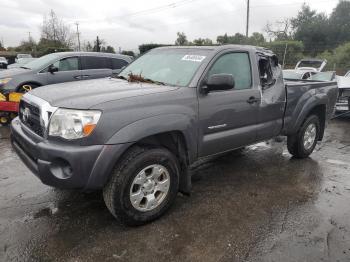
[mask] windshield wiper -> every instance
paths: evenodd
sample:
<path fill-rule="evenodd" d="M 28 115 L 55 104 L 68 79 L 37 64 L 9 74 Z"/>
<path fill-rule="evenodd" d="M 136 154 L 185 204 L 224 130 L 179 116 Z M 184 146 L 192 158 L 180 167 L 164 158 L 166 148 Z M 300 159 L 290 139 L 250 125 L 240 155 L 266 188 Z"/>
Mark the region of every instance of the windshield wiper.
<path fill-rule="evenodd" d="M 161 85 L 167 85 L 163 82 L 157 81 L 147 78 L 143 79 L 147 82 L 156 84 Z"/>
<path fill-rule="evenodd" d="M 114 75 L 112 75 L 112 78 L 123 79 L 123 80 L 127 80 L 124 76 Z"/>
<path fill-rule="evenodd" d="M 27 69 L 31 69 L 29 68 L 24 66 L 20 66 L 20 68 Z"/>

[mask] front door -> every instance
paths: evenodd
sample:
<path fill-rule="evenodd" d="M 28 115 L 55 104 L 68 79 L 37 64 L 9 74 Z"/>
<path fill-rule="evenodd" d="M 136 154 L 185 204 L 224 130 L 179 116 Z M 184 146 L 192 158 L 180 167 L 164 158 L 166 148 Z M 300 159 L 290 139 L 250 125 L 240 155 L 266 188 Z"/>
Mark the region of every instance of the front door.
<path fill-rule="evenodd" d="M 198 151 L 200 157 L 206 156 L 238 148 L 255 142 L 257 138 L 257 132 L 256 127 L 260 101 L 260 90 L 253 83 L 251 66 L 249 54 L 245 52 L 230 52 L 223 54 L 212 64 L 205 77 L 206 78 L 214 74 L 232 74 L 235 81 L 235 87 L 231 90 L 210 92 L 207 94 L 199 94 L 199 146 Z"/>
<path fill-rule="evenodd" d="M 79 64 L 79 58 L 77 57 L 69 57 L 58 60 L 52 65 L 58 69 L 58 71 L 53 73 L 47 72 L 47 80 L 48 84 L 53 84 L 81 80 L 81 72 Z"/>

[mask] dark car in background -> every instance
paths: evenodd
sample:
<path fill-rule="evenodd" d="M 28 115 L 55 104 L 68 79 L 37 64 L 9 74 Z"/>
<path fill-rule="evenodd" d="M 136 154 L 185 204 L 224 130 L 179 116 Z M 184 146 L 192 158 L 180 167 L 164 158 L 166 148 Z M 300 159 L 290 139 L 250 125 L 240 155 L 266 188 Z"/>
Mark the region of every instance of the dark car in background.
<path fill-rule="evenodd" d="M 15 68 L 19 68 L 30 62 L 31 62 L 37 59 L 38 58 L 19 58 L 21 59 L 17 59 L 17 62 L 9 65 L 7 68 L 10 69 Z"/>
<path fill-rule="evenodd" d="M 66 82 L 91 79 L 102 78 L 107 77 L 120 72 L 122 68 L 129 64 L 133 60 L 130 56 L 106 53 L 88 52 L 62 52 L 60 53 L 54 53 L 46 55 L 24 65 L 19 68 L 5 70 L 0 72 L 0 92 L 5 94 L 11 92 L 22 92 L 25 85 L 28 90 L 28 86 L 32 89 L 41 86 Z"/>

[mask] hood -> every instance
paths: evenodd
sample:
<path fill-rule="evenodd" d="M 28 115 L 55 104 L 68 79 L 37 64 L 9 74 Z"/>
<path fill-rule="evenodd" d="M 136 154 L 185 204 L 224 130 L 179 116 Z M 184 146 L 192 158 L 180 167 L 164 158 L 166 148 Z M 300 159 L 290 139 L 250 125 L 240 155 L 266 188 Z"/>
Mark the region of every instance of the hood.
<path fill-rule="evenodd" d="M 33 71 L 29 69 L 17 68 L 11 68 L 13 69 L 8 69 L 0 71 L 0 79 L 5 78 L 11 77 L 22 74 L 30 73 Z"/>
<path fill-rule="evenodd" d="M 80 109 L 87 109 L 99 104 L 111 101 L 133 97 L 171 91 L 178 89 L 180 87 L 166 86 L 143 83 L 130 83 L 124 80 L 111 78 L 103 78 L 105 79 L 89 80 L 64 83 L 40 87 L 33 90 L 30 93 L 50 103 L 51 106 L 60 107 Z"/>

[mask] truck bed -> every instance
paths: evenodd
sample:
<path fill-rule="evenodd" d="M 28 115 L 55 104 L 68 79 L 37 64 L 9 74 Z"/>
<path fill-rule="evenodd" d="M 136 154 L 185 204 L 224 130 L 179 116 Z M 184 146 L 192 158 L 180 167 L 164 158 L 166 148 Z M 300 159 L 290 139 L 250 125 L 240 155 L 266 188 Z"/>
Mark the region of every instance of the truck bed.
<path fill-rule="evenodd" d="M 324 120 L 327 121 L 333 115 L 336 102 L 338 95 L 338 89 L 337 82 L 318 82 L 310 80 L 298 80 L 294 81 L 285 81 L 286 97 L 286 105 L 284 119 L 283 134 L 287 134 L 286 135 L 294 133 L 305 117 L 310 108 L 317 107 L 317 106 L 322 107 L 321 110 L 325 110 L 326 119 Z"/>

